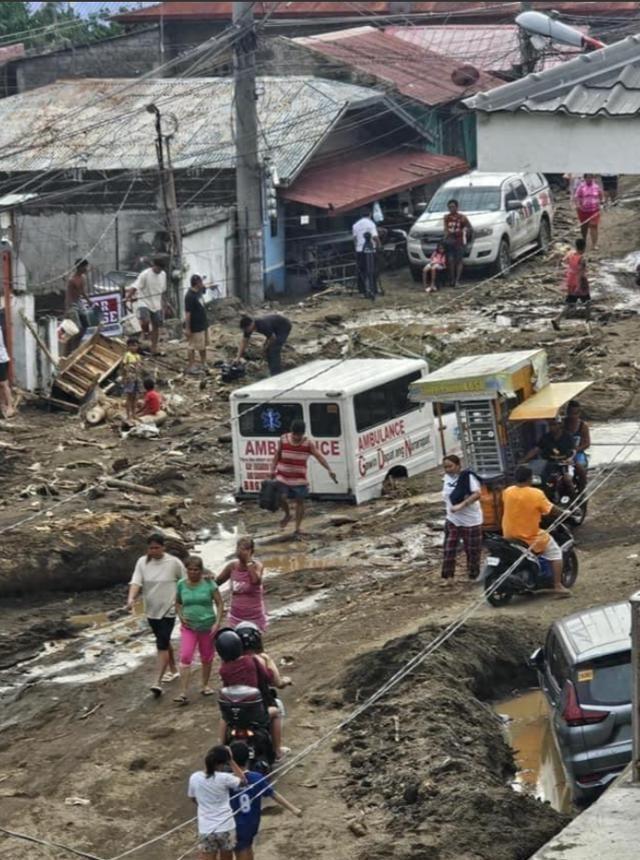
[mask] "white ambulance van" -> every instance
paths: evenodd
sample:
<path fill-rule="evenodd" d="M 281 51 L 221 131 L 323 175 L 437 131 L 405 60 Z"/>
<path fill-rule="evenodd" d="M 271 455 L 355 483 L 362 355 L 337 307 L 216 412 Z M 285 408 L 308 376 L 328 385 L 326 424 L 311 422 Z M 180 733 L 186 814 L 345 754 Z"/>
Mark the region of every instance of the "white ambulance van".
<path fill-rule="evenodd" d="M 263 480 L 267 479 L 280 436 L 288 431 L 293 420 L 303 419 L 308 433 L 337 475 L 337 485 L 314 458 L 308 460 L 310 495 L 316 498 L 347 500 L 358 504 L 380 496 L 386 477 L 407 477 L 429 470 L 440 462 L 443 452 L 459 450 L 454 413 L 442 415 L 435 426 L 432 404 L 409 401 L 409 384 L 428 373 L 426 361 L 411 359 L 351 359 L 338 363 L 334 360 L 318 360 L 233 391 L 230 398 L 236 499 L 258 495 Z"/>

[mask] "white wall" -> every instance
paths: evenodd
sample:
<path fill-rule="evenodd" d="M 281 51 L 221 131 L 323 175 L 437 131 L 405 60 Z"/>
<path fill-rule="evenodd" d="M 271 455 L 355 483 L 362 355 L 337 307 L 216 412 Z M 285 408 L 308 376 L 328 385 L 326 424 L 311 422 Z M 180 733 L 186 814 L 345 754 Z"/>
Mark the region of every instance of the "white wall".
<path fill-rule="evenodd" d="M 185 267 L 184 287 L 188 288 L 190 276 L 195 273 L 202 275 L 207 283 L 214 283 L 218 286 L 222 297 L 233 295 L 233 270 L 232 247 L 231 243 L 226 241 L 232 230 L 232 224 L 231 219 L 202 229 L 184 236 L 182 241 L 183 259 Z M 230 255 L 227 261 L 227 247 Z"/>
<path fill-rule="evenodd" d="M 478 169 L 485 171 L 539 171 L 549 173 L 583 173 L 640 174 L 640 118 L 613 119 L 604 117 L 584 118 L 559 114 L 545 115 L 527 112 L 484 114 L 479 112 L 477 128 L 478 154 Z"/>

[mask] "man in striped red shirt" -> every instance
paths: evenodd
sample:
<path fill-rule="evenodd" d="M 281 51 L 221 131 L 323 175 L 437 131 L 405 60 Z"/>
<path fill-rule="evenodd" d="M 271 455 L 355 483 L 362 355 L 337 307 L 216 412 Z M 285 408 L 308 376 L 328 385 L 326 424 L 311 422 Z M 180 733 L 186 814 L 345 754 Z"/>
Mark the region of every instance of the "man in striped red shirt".
<path fill-rule="evenodd" d="M 309 488 L 307 472 L 307 461 L 311 455 L 327 470 L 334 483 L 337 483 L 337 478 L 327 461 L 314 444 L 305 434 L 306 430 L 304 420 L 294 420 L 291 424 L 290 433 L 284 435 L 280 438 L 277 450 L 272 463 L 271 476 L 277 481 L 280 494 L 280 505 L 285 514 L 280 526 L 284 529 L 291 519 L 289 500 L 295 501 L 295 536 L 301 535 L 300 528 L 304 515 L 304 500 L 308 497 Z"/>

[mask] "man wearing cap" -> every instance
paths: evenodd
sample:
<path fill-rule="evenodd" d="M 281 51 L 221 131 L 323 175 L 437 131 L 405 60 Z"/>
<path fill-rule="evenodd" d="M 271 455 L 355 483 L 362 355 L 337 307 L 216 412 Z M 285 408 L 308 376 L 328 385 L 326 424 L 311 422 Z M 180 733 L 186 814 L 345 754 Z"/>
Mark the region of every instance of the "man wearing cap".
<path fill-rule="evenodd" d="M 202 373 L 206 367 L 207 334 L 208 325 L 206 310 L 203 299 L 204 285 L 201 275 L 193 274 L 190 280 L 190 287 L 185 296 L 185 334 L 188 344 L 188 366 L 186 372 L 190 374 Z M 196 363 L 196 350 L 200 355 L 200 367 Z"/>

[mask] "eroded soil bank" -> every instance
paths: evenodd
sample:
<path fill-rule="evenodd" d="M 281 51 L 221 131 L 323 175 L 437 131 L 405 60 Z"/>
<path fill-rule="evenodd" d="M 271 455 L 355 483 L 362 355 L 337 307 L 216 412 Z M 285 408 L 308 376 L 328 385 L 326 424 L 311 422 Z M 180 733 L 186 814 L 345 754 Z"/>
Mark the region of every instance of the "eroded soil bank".
<path fill-rule="evenodd" d="M 391 856 L 404 860 L 445 860 L 449 858 L 482 858 L 486 860 L 526 860 L 569 820 L 528 795 L 515 793 L 509 784 L 515 771 L 512 751 L 505 738 L 499 718 L 486 703 L 519 686 L 528 687 L 535 680 L 525 661 L 530 648 L 539 636 L 536 626 L 501 627 L 477 621 L 460 630 L 381 702 L 351 725 L 338 745 L 349 752 L 349 776 L 343 796 L 351 808 L 367 807 L 361 822 L 366 827 L 368 846 L 358 855 L 369 860 Z M 435 638 L 440 630 L 430 625 L 411 635 L 390 642 L 381 649 L 360 656 L 349 668 L 345 680 L 345 701 L 352 705 L 365 699 L 379 688 L 381 679 L 393 675 Z"/>

